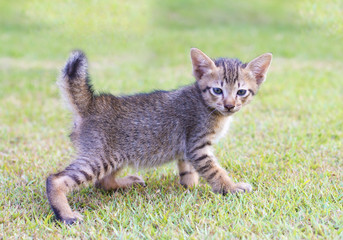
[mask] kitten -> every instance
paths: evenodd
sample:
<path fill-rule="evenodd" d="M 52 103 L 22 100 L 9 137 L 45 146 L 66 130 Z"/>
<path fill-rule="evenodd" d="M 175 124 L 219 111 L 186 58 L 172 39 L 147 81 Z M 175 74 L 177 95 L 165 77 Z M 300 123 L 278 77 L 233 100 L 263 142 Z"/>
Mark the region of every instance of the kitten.
<path fill-rule="evenodd" d="M 61 91 L 73 114 L 73 129 L 70 137 L 77 151 L 77 156 L 69 166 L 59 173 L 50 175 L 46 182 L 48 200 L 57 218 L 67 224 L 71 224 L 78 220 L 82 220 L 82 216 L 71 209 L 66 198 L 66 194 L 81 185 L 92 183 L 105 190 L 112 190 L 129 187 L 137 184 L 145 185 L 143 179 L 138 176 L 117 177 L 119 171 L 127 165 L 145 167 L 150 167 L 177 160 L 181 184 L 186 187 L 192 187 L 198 184 L 198 175 L 203 176 L 211 186 L 214 192 L 223 194 L 241 192 L 252 192 L 252 186 L 247 183 L 234 183 L 230 178 L 225 170 L 220 167 L 213 153 L 212 145 L 215 139 L 222 135 L 227 126 L 230 116 L 250 102 L 264 80 L 272 59 L 272 54 L 266 53 L 245 64 L 236 59 L 221 58 L 212 60 L 197 48 L 191 48 L 191 58 L 196 82 L 190 85 L 174 91 L 157 91 L 146 94 L 138 94 L 131 96 L 115 96 L 108 94 L 94 94 L 88 77 L 86 56 L 78 50 L 72 53 L 63 70 L 59 83 Z"/>

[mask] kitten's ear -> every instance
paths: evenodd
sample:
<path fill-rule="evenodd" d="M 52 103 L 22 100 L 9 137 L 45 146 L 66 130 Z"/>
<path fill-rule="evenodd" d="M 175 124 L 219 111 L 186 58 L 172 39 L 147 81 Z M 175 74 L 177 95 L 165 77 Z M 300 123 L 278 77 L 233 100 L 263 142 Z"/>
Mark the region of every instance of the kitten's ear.
<path fill-rule="evenodd" d="M 191 48 L 191 49 L 190 53 L 193 67 L 193 75 L 195 76 L 196 80 L 200 80 L 204 75 L 211 74 L 214 70 L 216 67 L 214 63 L 208 56 L 198 49 L 196 48 Z"/>
<path fill-rule="evenodd" d="M 266 53 L 254 59 L 248 63 L 246 68 L 251 71 L 252 74 L 255 78 L 258 85 L 259 87 L 266 78 L 266 75 L 272 60 L 272 54 L 270 53 Z"/>

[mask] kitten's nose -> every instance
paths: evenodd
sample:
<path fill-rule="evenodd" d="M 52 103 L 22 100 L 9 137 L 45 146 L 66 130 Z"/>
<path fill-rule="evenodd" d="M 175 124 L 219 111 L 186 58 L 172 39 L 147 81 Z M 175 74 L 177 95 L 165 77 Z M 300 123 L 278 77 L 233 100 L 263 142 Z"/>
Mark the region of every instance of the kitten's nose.
<path fill-rule="evenodd" d="M 232 105 L 229 104 L 224 106 L 228 111 L 230 111 L 236 106 Z"/>

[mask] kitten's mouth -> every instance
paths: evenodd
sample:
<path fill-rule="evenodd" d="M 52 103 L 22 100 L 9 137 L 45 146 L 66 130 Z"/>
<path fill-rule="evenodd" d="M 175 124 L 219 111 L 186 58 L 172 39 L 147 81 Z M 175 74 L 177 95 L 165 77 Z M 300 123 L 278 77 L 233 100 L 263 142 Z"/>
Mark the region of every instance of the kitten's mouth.
<path fill-rule="evenodd" d="M 222 110 L 224 111 L 219 111 L 222 115 L 227 116 L 233 115 L 236 111 L 237 113 L 237 110 Z"/>

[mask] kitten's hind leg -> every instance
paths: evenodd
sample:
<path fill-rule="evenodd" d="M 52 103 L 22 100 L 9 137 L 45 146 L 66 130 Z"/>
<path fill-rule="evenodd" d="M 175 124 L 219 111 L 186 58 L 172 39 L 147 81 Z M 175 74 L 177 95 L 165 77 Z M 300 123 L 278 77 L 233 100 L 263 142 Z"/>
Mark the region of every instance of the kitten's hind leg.
<path fill-rule="evenodd" d="M 72 210 L 68 202 L 66 195 L 69 192 L 78 185 L 72 177 L 64 174 L 64 172 L 59 172 L 61 173 L 51 175 L 48 177 L 46 182 L 47 194 L 50 205 L 54 212 L 57 219 L 64 223 L 68 224 L 72 224 L 78 220 L 82 221 L 83 218 L 81 214 L 77 212 Z"/>
<path fill-rule="evenodd" d="M 113 172 L 96 182 L 95 186 L 104 190 L 108 191 L 128 188 L 137 185 L 145 186 L 145 182 L 144 181 L 141 177 L 133 175 L 129 175 L 121 178 L 117 178 L 118 172 Z"/>
<path fill-rule="evenodd" d="M 67 193 L 77 188 L 82 185 L 89 183 L 94 183 L 98 179 L 107 174 L 107 171 L 113 171 L 112 167 L 107 163 L 99 160 L 86 158 L 87 157 L 79 157 L 64 170 L 56 174 L 52 174 L 47 178 L 46 185 L 47 194 L 49 202 L 55 214 L 57 219 L 67 224 L 71 224 L 79 220 L 82 220 L 82 216 L 78 212 L 72 211 L 67 199 Z"/>
<path fill-rule="evenodd" d="M 187 188 L 196 186 L 198 183 L 199 177 L 196 171 L 192 165 L 188 162 L 181 160 L 178 161 L 178 166 L 180 178 L 180 183 L 183 187 Z"/>

